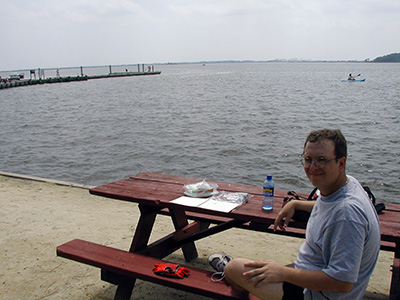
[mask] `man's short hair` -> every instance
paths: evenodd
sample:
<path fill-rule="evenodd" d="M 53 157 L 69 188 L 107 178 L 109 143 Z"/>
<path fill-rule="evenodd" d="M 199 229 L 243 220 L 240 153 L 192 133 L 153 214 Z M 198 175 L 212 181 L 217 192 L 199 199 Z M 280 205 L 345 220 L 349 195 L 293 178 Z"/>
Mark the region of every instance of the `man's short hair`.
<path fill-rule="evenodd" d="M 317 142 L 326 139 L 332 140 L 334 143 L 335 148 L 334 153 L 335 151 L 336 158 L 340 158 L 344 157 L 347 158 L 347 143 L 345 138 L 339 129 L 333 129 L 335 130 L 327 129 L 322 129 L 318 130 L 311 131 L 306 140 L 304 144 L 304 150 L 308 142 Z"/>

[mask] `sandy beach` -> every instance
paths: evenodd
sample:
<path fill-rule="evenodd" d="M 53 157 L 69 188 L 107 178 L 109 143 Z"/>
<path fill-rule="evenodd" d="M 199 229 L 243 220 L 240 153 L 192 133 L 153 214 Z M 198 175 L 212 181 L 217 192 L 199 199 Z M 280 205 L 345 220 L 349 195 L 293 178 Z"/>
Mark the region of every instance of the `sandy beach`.
<path fill-rule="evenodd" d="M 136 204 L 89 195 L 88 187 L 36 178 L 20 178 L 4 173 L 0 177 L 0 201 L 1 205 L 0 218 L 0 299 L 80 299 L 113 299 L 115 286 L 106 282 L 101 281 L 99 269 L 56 256 L 56 247 L 65 242 L 78 238 L 122 249 L 128 249 L 132 238 L 139 215 L 138 208 Z M 196 242 L 199 258 L 188 264 L 199 267 L 208 268 L 207 258 L 211 253 L 223 251 L 235 257 L 243 256 L 255 259 L 272 259 L 284 264 L 293 262 L 303 240 L 237 229 L 233 229 Z M 371 279 L 365 299 L 388 299 L 391 278 L 390 265 L 393 260 L 393 253 L 381 251 L 378 263 Z M 138 280 L 131 299 L 182 299 L 195 300 L 208 298 Z M 152 237 L 152 241 L 173 231 L 173 226 L 169 217 L 159 215 Z M 177 251 L 165 259 L 184 263 L 181 252 Z"/>

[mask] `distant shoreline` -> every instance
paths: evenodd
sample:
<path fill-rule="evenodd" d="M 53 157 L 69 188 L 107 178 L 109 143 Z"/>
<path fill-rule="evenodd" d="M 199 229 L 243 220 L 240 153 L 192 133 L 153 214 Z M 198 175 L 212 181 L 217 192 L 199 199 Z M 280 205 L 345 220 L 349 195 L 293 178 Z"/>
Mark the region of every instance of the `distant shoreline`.
<path fill-rule="evenodd" d="M 151 63 L 151 65 L 170 65 L 207 64 L 213 64 L 236 63 L 383 63 L 366 60 L 313 60 L 291 59 L 275 59 L 273 60 L 229 60 L 207 61 L 202 61 L 184 62 L 186 61 L 178 62 L 167 62 Z M 61 67 L 57 67 L 39 68 L 45 70 L 58 70 L 78 69 L 82 67 L 86 69 L 87 68 L 105 68 L 111 65 L 94 65 L 92 66 L 81 66 Z M 36 68 L 27 68 L 24 69 L 1 70 L 0 73 L 17 72 L 21 72 L 28 71 Z M 118 64 L 110 66 L 114 67 L 126 67 L 137 66 L 137 64 Z"/>
<path fill-rule="evenodd" d="M 292 58 L 288 59 L 284 58 L 278 58 L 270 60 L 207 60 L 187 62 L 184 61 L 180 62 L 170 62 L 146 63 L 141 65 L 169 65 L 192 64 L 203 64 L 226 63 L 264 63 L 285 62 L 283 63 L 292 62 L 315 63 L 379 63 L 383 63 L 400 62 L 400 53 L 393 53 L 386 55 L 377 57 L 371 61 L 370 57 L 363 60 L 319 60 L 296 58 Z M 86 66 L 60 67 L 56 67 L 42 68 L 42 70 L 70 69 L 83 68 L 90 68 L 113 67 L 129 67 L 139 65 L 138 63 L 134 64 L 130 63 L 131 64 L 102 65 L 90 66 Z M 36 68 L 29 68 L 25 69 L 21 69 L 9 70 L 0 71 L 0 73 L 7 72 L 29 71 Z"/>

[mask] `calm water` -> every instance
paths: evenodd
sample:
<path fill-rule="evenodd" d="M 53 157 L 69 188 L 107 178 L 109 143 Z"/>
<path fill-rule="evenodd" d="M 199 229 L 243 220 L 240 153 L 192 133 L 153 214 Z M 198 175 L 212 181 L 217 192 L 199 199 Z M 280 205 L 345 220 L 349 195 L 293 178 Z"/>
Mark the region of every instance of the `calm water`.
<path fill-rule="evenodd" d="M 150 76 L 92 80 L 85 82 L 78 82 L 31 86 L 0 90 L 0 146 L 0 170 L 93 185 L 98 185 L 147 171 L 255 185 L 261 185 L 267 172 L 273 174 L 277 188 L 308 192 L 312 189 L 299 162 L 305 137 L 311 130 L 324 127 L 341 129 L 349 143 L 348 173 L 370 186 L 379 200 L 400 202 L 398 186 L 400 182 L 400 64 L 346 63 L 224 63 L 226 64 L 160 65 L 155 68 L 163 73 L 158 76 Z M 356 83 L 341 82 L 349 72 L 367 77 L 366 82 Z M 80 69 L 60 70 L 61 76 L 80 74 Z M 109 73 L 107 68 L 85 70 L 85 73 Z M 46 76 L 55 76 L 55 70 L 46 70 Z"/>

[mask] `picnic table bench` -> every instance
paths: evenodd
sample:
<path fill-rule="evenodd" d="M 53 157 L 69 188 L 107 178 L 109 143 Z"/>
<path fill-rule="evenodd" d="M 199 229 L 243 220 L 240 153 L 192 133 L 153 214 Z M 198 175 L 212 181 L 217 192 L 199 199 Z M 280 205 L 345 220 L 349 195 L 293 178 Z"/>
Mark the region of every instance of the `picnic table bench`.
<path fill-rule="evenodd" d="M 169 262 L 148 256 L 117 249 L 78 239 L 76 239 L 62 245 L 57 248 L 57 255 L 83 263 L 100 268 L 102 271 L 101 276 L 103 280 L 117 284 L 130 284 L 130 278 L 140 279 L 158 284 L 213 298 L 228 300 L 246 299 L 255 300 L 259 298 L 245 293 L 241 293 L 231 288 L 225 281 L 213 282 L 211 280 L 212 271 L 210 271 L 190 266 L 180 266 L 187 267 L 190 271 L 190 276 L 186 278 L 181 279 L 162 277 L 153 273 L 153 268 L 156 263 L 171 263 Z M 123 295 L 115 295 L 122 298 L 130 298 L 130 294 L 125 292 Z"/>
<path fill-rule="evenodd" d="M 262 188 L 258 187 L 220 182 L 216 182 L 219 186 L 219 191 L 236 192 L 245 192 L 253 195 L 249 202 L 228 213 L 208 210 L 197 207 L 182 206 L 169 202 L 183 195 L 183 185 L 200 181 L 196 179 L 155 173 L 143 173 L 132 177 L 100 186 L 90 190 L 90 194 L 126 201 L 134 202 L 139 204 L 140 216 L 129 252 L 77 239 L 66 243 L 57 247 L 57 255 L 97 267 L 101 269 L 101 279 L 118 285 L 114 299 L 130 299 L 136 278 L 217 299 L 249 299 L 254 300 L 259 298 L 252 295 L 237 292 L 223 281 L 217 283 L 210 281 L 212 271 L 186 266 L 190 271 L 190 276 L 183 279 L 173 279 L 155 275 L 152 270 L 154 264 L 163 262 L 163 258 L 181 247 L 185 258 L 188 262 L 197 257 L 195 241 L 203 238 L 235 227 L 244 229 L 304 238 L 305 234 L 306 222 L 292 221 L 286 231 L 273 232 L 272 225 L 282 205 L 283 198 L 287 195 L 287 191 L 275 190 L 274 212 L 266 213 L 261 210 Z M 389 300 L 400 300 L 400 221 L 400 205 L 390 203 L 386 203 L 386 209 L 383 214 L 379 215 L 381 224 L 381 250 L 394 252 Z M 161 214 L 170 216 L 175 227 L 175 231 L 149 245 L 149 240 L 157 214 Z"/>

